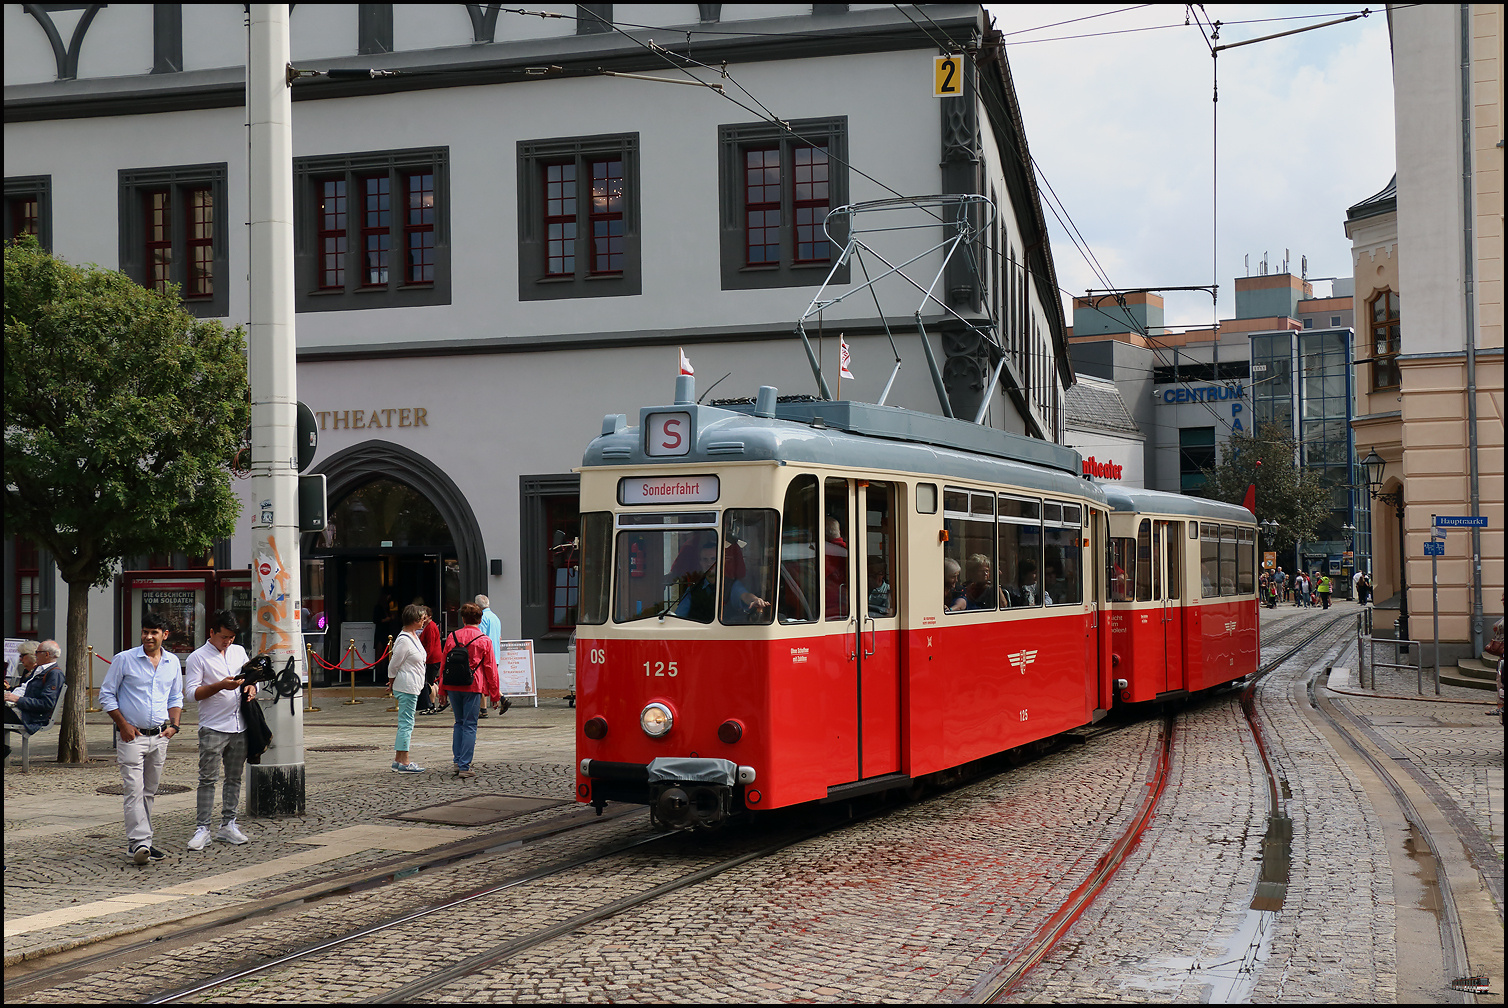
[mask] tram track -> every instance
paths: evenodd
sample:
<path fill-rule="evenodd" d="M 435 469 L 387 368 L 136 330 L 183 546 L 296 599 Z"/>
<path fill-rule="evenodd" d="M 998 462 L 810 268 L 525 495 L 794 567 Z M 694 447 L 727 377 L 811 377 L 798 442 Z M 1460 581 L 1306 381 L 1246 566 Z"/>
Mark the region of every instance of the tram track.
<path fill-rule="evenodd" d="M 360 893 L 462 865 L 469 861 L 569 835 L 618 820 L 645 816 L 643 808 L 621 807 L 600 816 L 581 809 L 533 823 L 498 830 L 479 837 L 471 837 L 421 855 L 401 857 L 285 890 L 256 901 L 198 915 L 189 924 L 165 924 L 123 944 L 113 941 L 109 948 L 78 956 L 65 951 L 47 958 L 65 960 L 47 966 L 46 959 L 30 970 L 25 962 L 9 966 L 4 987 L 6 1002 L 90 973 L 98 967 L 131 963 L 144 953 L 163 953 L 182 946 L 203 941 L 206 933 L 256 923 L 333 899 Z"/>
<path fill-rule="evenodd" d="M 989 970 L 964 999 L 969 1003 L 1000 1003 L 1033 967 L 1047 956 L 1098 895 L 1107 886 L 1135 848 L 1154 816 L 1165 790 L 1171 768 L 1177 716 L 1169 713 L 1164 719 L 1157 759 L 1146 784 L 1146 794 L 1124 829 L 1100 857 L 1091 873 L 1006 961 Z M 1263 738 L 1251 697 L 1261 680 L 1354 614 L 1346 613 L 1315 626 L 1312 622 L 1278 637 L 1282 652 L 1262 663 L 1240 688 L 1242 707 L 1262 757 L 1272 809 L 1281 809 L 1281 786 Z M 1291 644 L 1285 643 L 1294 637 L 1299 639 Z"/>

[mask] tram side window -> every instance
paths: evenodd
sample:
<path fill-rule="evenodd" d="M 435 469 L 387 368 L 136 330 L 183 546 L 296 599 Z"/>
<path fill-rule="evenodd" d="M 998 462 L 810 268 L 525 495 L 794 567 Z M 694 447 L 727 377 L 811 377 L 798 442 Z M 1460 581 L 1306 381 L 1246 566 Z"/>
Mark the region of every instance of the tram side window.
<path fill-rule="evenodd" d="M 817 477 L 813 475 L 799 475 L 788 486 L 784 504 L 784 519 L 781 537 L 779 575 L 780 581 L 777 607 L 780 623 L 808 622 L 816 620 L 818 597 L 818 524 L 819 502 Z"/>
<path fill-rule="evenodd" d="M 1015 608 L 1041 605 L 1043 601 L 1042 501 L 1001 494 L 998 500 L 999 521 L 998 530 L 1000 565 L 1003 604 Z"/>
<path fill-rule="evenodd" d="M 944 488 L 944 521 L 948 537 L 944 547 L 944 610 L 952 612 L 992 610 L 998 608 L 999 593 L 994 576 L 995 558 L 994 507 L 993 494 Z"/>
<path fill-rule="evenodd" d="M 1135 564 L 1135 540 L 1127 537 L 1111 538 L 1108 544 L 1109 567 L 1108 572 L 1110 587 L 1110 602 L 1128 602 L 1133 600 L 1133 580 Z"/>
<path fill-rule="evenodd" d="M 772 600 L 776 566 L 775 545 L 779 528 L 779 514 L 772 509 L 729 509 L 724 515 L 723 554 L 723 594 L 722 623 L 729 625 L 766 624 L 772 621 L 775 609 L 770 605 L 760 605 L 755 600 L 767 603 Z"/>
<path fill-rule="evenodd" d="M 825 481 L 824 554 L 825 584 L 825 615 L 828 620 L 847 620 L 850 612 L 850 562 L 848 515 L 848 480 L 830 477 Z"/>
<path fill-rule="evenodd" d="M 1153 601 L 1152 570 L 1154 558 L 1152 553 L 1151 524 L 1150 519 L 1143 519 L 1139 525 L 1137 538 L 1135 583 L 1136 589 L 1136 601 Z"/>
<path fill-rule="evenodd" d="M 1200 522 L 1200 529 L 1202 598 L 1216 597 L 1220 594 L 1219 579 L 1220 544 L 1220 527 L 1212 523 Z"/>
<path fill-rule="evenodd" d="M 609 592 L 611 581 L 612 516 L 609 512 L 589 512 L 581 515 L 581 529 L 580 578 L 581 588 L 578 624 L 599 626 L 607 621 L 609 609 Z"/>
<path fill-rule="evenodd" d="M 1049 504 L 1044 519 L 1044 561 L 1042 579 L 1044 602 L 1049 605 L 1081 604 L 1083 600 L 1082 572 L 1081 567 L 1083 536 L 1081 509 L 1078 505 L 1061 504 L 1061 518 L 1054 524 L 1052 508 L 1060 506 Z"/>
<path fill-rule="evenodd" d="M 1219 572 L 1220 596 L 1234 596 L 1237 592 L 1237 553 L 1236 528 L 1232 526 L 1220 526 L 1220 563 Z"/>
<path fill-rule="evenodd" d="M 1253 530 L 1241 528 L 1238 531 L 1237 558 L 1237 579 L 1236 588 L 1237 594 L 1251 594 L 1255 592 L 1255 535 Z"/>

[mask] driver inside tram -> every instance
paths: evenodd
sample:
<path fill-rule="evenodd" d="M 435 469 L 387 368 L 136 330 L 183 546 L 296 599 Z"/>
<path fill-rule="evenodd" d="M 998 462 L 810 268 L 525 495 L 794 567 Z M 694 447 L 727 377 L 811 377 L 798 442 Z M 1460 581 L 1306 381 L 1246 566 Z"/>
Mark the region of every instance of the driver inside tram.
<path fill-rule="evenodd" d="M 673 611 L 674 615 L 710 624 L 714 616 L 716 572 L 718 545 L 716 537 L 709 537 L 701 543 L 696 569 L 687 576 L 689 585 Z M 737 577 L 730 576 L 725 579 L 727 586 L 724 609 L 725 622 L 746 621 L 767 608 L 770 603 L 751 592 Z"/>

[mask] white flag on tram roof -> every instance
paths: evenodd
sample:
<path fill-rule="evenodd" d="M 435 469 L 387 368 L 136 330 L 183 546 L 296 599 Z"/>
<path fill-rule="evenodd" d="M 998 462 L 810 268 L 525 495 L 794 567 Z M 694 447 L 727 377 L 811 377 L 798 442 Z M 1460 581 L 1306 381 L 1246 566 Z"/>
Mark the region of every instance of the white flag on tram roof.
<path fill-rule="evenodd" d="M 850 366 L 851 356 L 849 347 L 843 334 L 840 334 L 840 359 L 841 363 L 840 374 L 840 379 L 851 379 L 855 377 L 850 370 Z"/>
<path fill-rule="evenodd" d="M 691 364 L 682 349 L 678 348 L 679 358 L 679 374 L 684 375 L 694 375 L 694 371 Z"/>

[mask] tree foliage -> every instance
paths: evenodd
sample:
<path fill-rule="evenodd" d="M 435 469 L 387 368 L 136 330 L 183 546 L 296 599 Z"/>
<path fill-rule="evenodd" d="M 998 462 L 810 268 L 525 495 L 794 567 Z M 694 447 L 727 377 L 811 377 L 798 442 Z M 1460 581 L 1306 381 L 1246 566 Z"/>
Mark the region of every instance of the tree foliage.
<path fill-rule="evenodd" d="M 87 589 L 108 584 L 125 557 L 175 551 L 199 555 L 233 531 L 241 504 L 231 490 L 228 465 L 250 420 L 244 331 L 195 318 L 181 307 L 176 287 L 164 295 L 145 288 L 119 272 L 67 264 L 26 238 L 5 247 L 5 529 L 48 549 L 69 587 L 68 692 L 59 759 L 77 699 L 77 758 L 82 758 L 82 714 L 87 676 Z"/>
<path fill-rule="evenodd" d="M 1230 436 L 1216 465 L 1203 471 L 1207 481 L 1201 492 L 1207 498 L 1242 505 L 1249 485 L 1256 484 L 1256 514 L 1259 520 L 1275 520 L 1280 524 L 1274 540 L 1276 551 L 1281 555 L 1293 549 L 1299 541 L 1312 538 L 1330 511 L 1330 491 L 1323 485 L 1319 473 L 1298 466 L 1295 441 L 1287 433 L 1270 424 L 1263 424 L 1253 433 L 1236 432 Z"/>

